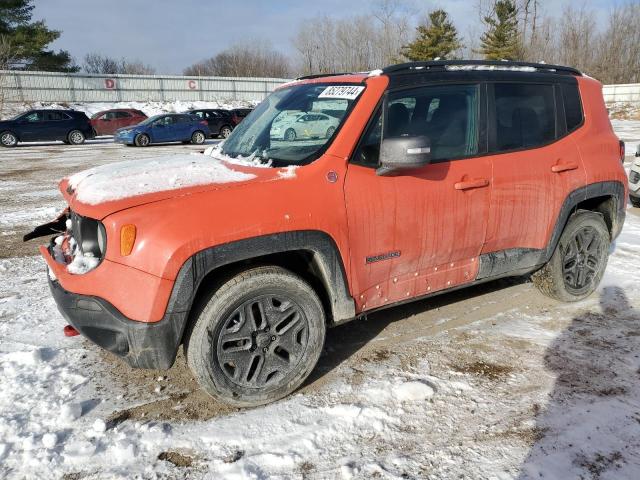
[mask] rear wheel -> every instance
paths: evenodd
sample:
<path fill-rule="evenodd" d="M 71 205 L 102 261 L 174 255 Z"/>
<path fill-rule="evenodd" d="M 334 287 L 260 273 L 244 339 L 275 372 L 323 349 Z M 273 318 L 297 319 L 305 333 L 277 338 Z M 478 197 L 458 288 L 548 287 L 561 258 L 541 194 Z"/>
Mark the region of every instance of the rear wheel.
<path fill-rule="evenodd" d="M 332 137 L 335 131 L 335 127 L 332 126 L 328 128 L 326 132 L 326 137 L 327 139 Z"/>
<path fill-rule="evenodd" d="M 585 298 L 595 291 L 601 280 L 607 264 L 610 244 L 610 234 L 601 214 L 588 211 L 577 211 L 569 220 L 561 236 L 555 251 L 548 263 L 532 276 L 533 283 L 543 293 L 552 298 L 567 302 L 577 301 Z"/>
<path fill-rule="evenodd" d="M 17 145 L 18 141 L 16 135 L 11 132 L 7 131 L 3 131 L 5 132 L 0 133 L 0 144 L 5 147 L 14 147 Z"/>
<path fill-rule="evenodd" d="M 232 131 L 232 129 L 230 126 L 224 125 L 220 130 L 220 131 L 219 135 L 223 138 L 228 138 Z"/>
<path fill-rule="evenodd" d="M 68 134 L 67 138 L 68 142 L 73 145 L 79 145 L 85 142 L 85 135 L 79 130 L 73 130 Z"/>
<path fill-rule="evenodd" d="M 192 134 L 191 141 L 192 144 L 197 144 L 199 145 L 204 143 L 206 139 L 206 138 L 205 134 L 201 131 L 197 131 Z"/>
<path fill-rule="evenodd" d="M 242 272 L 222 285 L 201 309 L 184 342 L 188 365 L 205 391 L 215 398 L 236 406 L 255 406 L 275 401 L 293 392 L 307 377 L 318 361 L 325 338 L 325 319 L 321 302 L 314 290 L 302 278 L 280 267 L 260 267 Z"/>
<path fill-rule="evenodd" d="M 286 130 L 284 136 L 284 140 L 289 141 L 293 141 L 295 140 L 297 136 L 295 130 L 291 128 L 290 128 Z"/>
<path fill-rule="evenodd" d="M 630 196 L 630 201 L 633 207 L 638 208 L 640 208 L 640 198 Z"/>
<path fill-rule="evenodd" d="M 150 139 L 148 135 L 144 134 L 137 134 L 134 140 L 135 145 L 139 147 L 145 147 L 149 145 L 150 141 Z"/>

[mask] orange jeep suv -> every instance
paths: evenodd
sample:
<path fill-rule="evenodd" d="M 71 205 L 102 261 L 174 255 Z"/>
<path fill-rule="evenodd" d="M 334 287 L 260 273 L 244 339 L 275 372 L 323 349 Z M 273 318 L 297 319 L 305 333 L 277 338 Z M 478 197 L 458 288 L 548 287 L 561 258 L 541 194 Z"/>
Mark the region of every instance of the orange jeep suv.
<path fill-rule="evenodd" d="M 41 251 L 48 265 L 51 291 L 73 334 L 77 332 L 136 367 L 168 370 L 174 362 L 179 346 L 183 344 L 187 362 L 203 388 L 212 396 L 238 406 L 260 405 L 283 397 L 297 389 L 313 369 L 322 350 L 327 328 L 393 305 L 508 276 L 532 275 L 533 282 L 544 294 L 561 301 L 577 301 L 593 293 L 603 276 L 611 244 L 622 228 L 628 191 L 619 142 L 610 125 L 599 82 L 568 67 L 514 62 L 464 61 L 432 61 L 397 65 L 369 73 L 302 77 L 275 90 L 221 144 L 202 153 L 106 165 L 63 178 L 60 188 L 69 206 L 57 220 L 37 228 L 25 238 L 56 234 Z M 294 138 L 275 133 L 292 124 L 305 133 Z M 335 119 L 330 130 L 313 121 L 328 116 Z"/>

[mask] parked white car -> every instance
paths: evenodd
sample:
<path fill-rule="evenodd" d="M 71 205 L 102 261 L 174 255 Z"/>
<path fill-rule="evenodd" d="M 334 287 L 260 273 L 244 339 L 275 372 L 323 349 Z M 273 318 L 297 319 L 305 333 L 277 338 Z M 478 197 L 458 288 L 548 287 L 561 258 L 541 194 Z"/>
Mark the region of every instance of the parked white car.
<path fill-rule="evenodd" d="M 318 112 L 306 112 L 282 117 L 273 123 L 270 133 L 270 137 L 292 141 L 299 139 L 322 138 L 329 138 L 332 136 L 340 122 L 337 118 Z"/>
<path fill-rule="evenodd" d="M 629 175 L 629 182 L 630 200 L 633 206 L 633 207 L 640 208 L 640 144 L 639 144 L 636 151 L 635 156 L 636 158 L 631 167 Z"/>

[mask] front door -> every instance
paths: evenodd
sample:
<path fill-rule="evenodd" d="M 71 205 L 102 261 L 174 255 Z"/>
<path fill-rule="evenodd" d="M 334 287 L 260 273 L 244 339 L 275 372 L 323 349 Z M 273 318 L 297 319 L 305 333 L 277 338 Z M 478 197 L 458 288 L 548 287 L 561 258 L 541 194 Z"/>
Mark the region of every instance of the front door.
<path fill-rule="evenodd" d="M 175 135 L 173 131 L 174 125 L 174 117 L 170 116 L 164 116 L 155 121 L 154 122 L 151 129 L 151 133 L 152 141 L 160 143 L 172 141 L 172 137 Z"/>
<path fill-rule="evenodd" d="M 345 182 L 345 190 L 350 246 L 350 264 L 353 293 L 360 311 L 453 287 L 473 281 L 478 271 L 478 256 L 484 243 L 489 210 L 492 175 L 490 158 L 478 156 L 483 150 L 480 134 L 485 112 L 480 108 L 481 86 L 476 84 L 427 86 L 390 93 L 383 106 L 372 120 L 349 166 Z M 426 136 L 430 139 L 432 163 L 424 167 L 399 172 L 391 176 L 376 175 L 384 122 L 384 138 Z"/>

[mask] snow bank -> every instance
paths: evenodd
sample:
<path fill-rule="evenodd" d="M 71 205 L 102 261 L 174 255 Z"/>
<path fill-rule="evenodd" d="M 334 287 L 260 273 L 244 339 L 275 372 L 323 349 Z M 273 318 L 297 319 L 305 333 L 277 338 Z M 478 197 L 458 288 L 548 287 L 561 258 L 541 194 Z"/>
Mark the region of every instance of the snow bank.
<path fill-rule="evenodd" d="M 184 154 L 180 155 L 160 157 L 146 160 L 135 160 L 104 165 L 80 172 L 69 177 L 69 184 L 76 192 L 76 198 L 81 202 L 92 205 L 155 192 L 173 190 L 186 187 L 209 184 L 220 184 L 250 180 L 256 176 L 233 170 L 222 163 L 202 154 Z"/>

